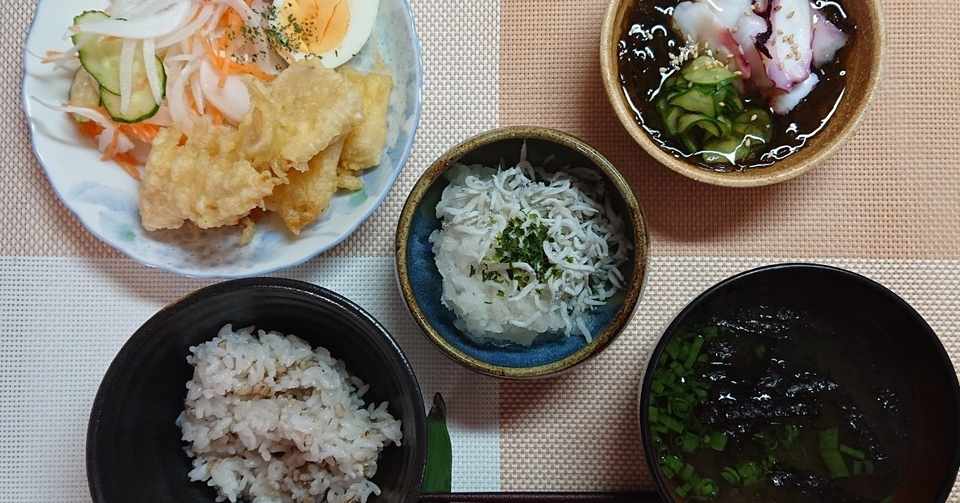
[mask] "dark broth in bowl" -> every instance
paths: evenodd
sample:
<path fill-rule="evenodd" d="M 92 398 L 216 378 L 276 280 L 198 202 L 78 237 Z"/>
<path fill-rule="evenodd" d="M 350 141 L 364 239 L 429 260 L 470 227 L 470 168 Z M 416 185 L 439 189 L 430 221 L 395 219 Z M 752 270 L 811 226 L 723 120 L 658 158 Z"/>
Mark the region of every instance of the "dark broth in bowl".
<path fill-rule="evenodd" d="M 686 325 L 667 341 L 653 367 L 647 411 L 657 465 L 676 501 L 713 501 L 722 503 L 889 502 L 900 480 L 899 460 L 909 445 L 908 424 L 901 400 L 910 398 L 903 382 L 891 371 L 891 355 L 877 351 L 871 343 L 877 329 L 863 326 L 821 326 L 801 312 L 783 308 L 762 307 L 742 311 L 733 316 L 700 320 Z"/>
<path fill-rule="evenodd" d="M 740 96 L 748 110 L 753 106 L 770 112 L 770 137 L 750 155 L 742 159 L 738 156 L 734 161 L 704 162 L 705 148 L 691 149 L 669 133 L 654 101 L 662 95 L 668 78 L 681 72 L 672 62 L 687 43 L 672 25 L 672 17 L 679 0 L 637 0 L 627 17 L 619 45 L 618 56 L 621 85 L 638 123 L 660 147 L 676 157 L 683 158 L 700 165 L 706 169 L 723 172 L 766 167 L 797 152 L 813 137 L 823 130 L 836 111 L 848 85 L 845 64 L 849 50 L 849 44 L 838 52 L 831 62 L 813 70 L 820 80 L 814 89 L 799 105 L 786 115 L 774 114 L 764 98 L 748 84 Z M 817 14 L 821 15 L 849 36 L 856 36 L 855 22 L 848 17 L 841 0 L 815 0 L 810 3 Z M 761 53 L 766 53 L 760 42 L 768 39 L 769 34 L 759 36 L 757 46 Z"/>

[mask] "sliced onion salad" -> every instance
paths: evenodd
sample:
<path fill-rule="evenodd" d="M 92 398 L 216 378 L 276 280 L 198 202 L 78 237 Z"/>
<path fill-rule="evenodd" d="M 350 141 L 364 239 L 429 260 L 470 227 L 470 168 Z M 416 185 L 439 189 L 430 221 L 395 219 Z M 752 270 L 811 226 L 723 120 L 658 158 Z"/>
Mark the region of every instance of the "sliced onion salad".
<path fill-rule="evenodd" d="M 105 11 L 110 17 L 88 21 L 68 29 L 65 38 L 81 33 L 101 36 L 84 38 L 91 41 L 106 37 L 121 40 L 118 65 L 120 113 L 125 114 L 133 110 L 135 93 L 143 92 L 143 83 L 138 76 L 141 70 L 145 73 L 150 95 L 159 106 L 157 112 L 141 123 L 163 127 L 175 127 L 188 133 L 193 127 L 198 114 L 202 116 L 214 108 L 230 123 L 237 124 L 250 110 L 251 98 L 243 78 L 235 75 L 221 75 L 213 61 L 209 61 L 205 51 L 206 39 L 218 39 L 226 35 L 220 23 L 230 11 L 236 12 L 247 26 L 259 27 L 262 21 L 258 12 L 273 6 L 273 0 L 124 0 L 111 0 Z M 103 109 L 57 105 L 41 102 L 46 107 L 88 119 L 104 129 L 96 139 L 101 152 L 128 152 L 137 148 L 134 141 L 122 133 L 122 125 L 114 121 Z M 220 57 L 237 57 L 241 63 L 253 63 L 268 75 L 277 75 L 280 61 L 265 37 L 231 37 Z M 80 46 L 75 45 L 65 51 L 49 51 L 46 56 L 34 56 L 46 63 L 78 67 Z M 144 67 L 140 69 L 138 60 L 142 55 Z M 256 54 L 260 57 L 246 57 Z"/>

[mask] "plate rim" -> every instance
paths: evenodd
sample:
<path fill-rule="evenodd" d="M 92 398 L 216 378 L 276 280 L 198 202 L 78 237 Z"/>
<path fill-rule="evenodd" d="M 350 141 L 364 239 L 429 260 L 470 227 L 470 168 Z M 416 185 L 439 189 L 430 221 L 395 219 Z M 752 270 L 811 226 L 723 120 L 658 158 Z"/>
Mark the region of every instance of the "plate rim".
<path fill-rule="evenodd" d="M 413 118 L 411 133 L 397 160 L 396 168 L 387 180 L 386 189 L 366 211 L 332 241 L 294 260 L 278 265 L 253 267 L 248 270 L 232 272 L 206 272 L 192 268 L 179 267 L 137 255 L 122 246 L 119 240 L 109 238 L 82 217 L 75 203 L 65 197 L 53 179 L 50 171 L 37 145 L 36 137 L 38 132 L 29 110 L 27 90 L 29 47 L 37 22 L 37 15 L 42 5 L 53 0 L 38 0 L 21 48 L 21 76 L 20 83 L 21 109 L 29 134 L 30 148 L 48 183 L 62 206 L 66 208 L 88 233 L 123 256 L 151 269 L 173 273 L 190 279 L 239 279 L 270 274 L 300 266 L 337 247 L 356 232 L 382 205 L 393 189 L 401 173 L 411 157 L 422 117 L 424 75 L 422 42 L 417 28 L 416 19 L 410 0 L 398 0 L 408 21 L 415 62 L 415 85 Z"/>

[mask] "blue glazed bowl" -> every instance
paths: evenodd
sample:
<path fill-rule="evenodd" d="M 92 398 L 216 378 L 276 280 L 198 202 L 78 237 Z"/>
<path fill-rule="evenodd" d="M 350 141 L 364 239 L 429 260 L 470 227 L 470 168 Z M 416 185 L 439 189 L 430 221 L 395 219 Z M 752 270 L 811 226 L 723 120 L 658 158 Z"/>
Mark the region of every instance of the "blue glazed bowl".
<path fill-rule="evenodd" d="M 412 315 L 429 339 L 455 361 L 481 373 L 501 378 L 518 379 L 546 377 L 567 370 L 597 354 L 614 340 L 631 318 L 639 300 L 647 269 L 648 238 L 642 211 L 629 185 L 607 159 L 581 140 L 559 131 L 530 127 L 510 127 L 484 133 L 449 150 L 423 174 L 408 198 L 401 214 L 396 240 L 397 272 L 401 293 Z M 633 244 L 633 255 L 625 270 L 626 288 L 603 307 L 593 312 L 586 323 L 594 336 L 591 342 L 580 336 L 564 337 L 553 334 L 540 335 L 530 347 L 512 344 L 479 343 L 462 333 L 455 325 L 455 313 L 442 304 L 442 278 L 437 268 L 429 236 L 442 225 L 436 215 L 436 208 L 448 183 L 445 173 L 455 164 L 512 165 L 518 162 L 523 143 L 527 143 L 528 157 L 534 165 L 542 165 L 549 156 L 554 158 L 545 168 L 565 166 L 595 168 L 609 188 L 613 208 L 625 220 L 628 240 Z"/>

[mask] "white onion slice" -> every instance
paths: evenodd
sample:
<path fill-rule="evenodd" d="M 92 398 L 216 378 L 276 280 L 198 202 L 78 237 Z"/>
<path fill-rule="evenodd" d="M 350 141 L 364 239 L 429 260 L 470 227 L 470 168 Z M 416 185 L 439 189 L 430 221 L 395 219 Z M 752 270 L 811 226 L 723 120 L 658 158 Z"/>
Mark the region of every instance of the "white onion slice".
<path fill-rule="evenodd" d="M 242 0 L 225 0 L 226 4 L 230 6 L 234 10 L 242 17 L 247 24 L 256 24 L 257 16 L 256 12 Z"/>
<path fill-rule="evenodd" d="M 81 48 L 78 46 L 73 46 L 64 51 L 49 50 L 43 55 L 39 55 L 28 49 L 27 52 L 44 63 L 53 62 L 59 60 L 76 58 Z"/>
<path fill-rule="evenodd" d="M 204 92 L 201 88 L 200 80 L 196 72 L 191 78 L 190 84 L 193 97 L 197 112 L 201 115 L 205 114 L 205 101 Z"/>
<path fill-rule="evenodd" d="M 133 142 L 124 134 L 117 129 L 106 129 L 97 136 L 98 146 L 98 150 L 101 152 L 105 152 L 115 141 L 115 152 L 121 154 L 131 151 L 135 146 Z"/>
<path fill-rule="evenodd" d="M 248 88 L 241 78 L 236 76 L 229 76 L 225 79 L 222 88 L 219 84 L 219 76 L 208 61 L 204 60 L 200 67 L 199 80 L 204 92 L 205 97 L 222 113 L 227 120 L 233 123 L 240 123 L 250 110 L 251 106 L 251 100 Z"/>
<path fill-rule="evenodd" d="M 164 36 L 176 30 L 195 9 L 190 2 L 182 2 L 173 5 L 167 9 L 150 17 L 126 20 L 113 18 L 83 23 L 72 29 L 79 33 L 90 33 L 121 38 L 142 40 L 148 38 L 156 38 Z"/>
<path fill-rule="evenodd" d="M 163 96 L 162 82 L 158 79 L 157 63 L 155 45 L 154 39 L 145 39 L 143 42 L 143 55 L 146 73 L 150 87 L 155 103 L 161 103 Z"/>
<path fill-rule="evenodd" d="M 118 134 L 115 128 L 113 129 L 106 129 L 100 133 L 97 137 L 98 143 L 98 150 L 101 152 L 105 152 L 108 147 L 113 140 L 114 135 Z"/>
<path fill-rule="evenodd" d="M 126 135 L 118 130 L 116 133 L 117 137 L 116 148 L 116 153 L 126 153 L 132 150 L 135 146 L 132 140 Z"/>
<path fill-rule="evenodd" d="M 192 61 L 196 57 L 191 54 L 179 54 L 166 57 L 164 60 L 165 63 L 170 64 L 170 63 L 187 62 Z"/>
<path fill-rule="evenodd" d="M 157 47 L 162 49 L 186 40 L 200 30 L 205 23 L 210 19 L 214 12 L 214 7 L 211 5 L 204 6 L 193 20 L 175 31 L 158 40 Z"/>
<path fill-rule="evenodd" d="M 134 61 L 136 46 L 136 41 L 127 39 L 123 41 L 121 50 L 120 63 L 120 92 L 121 104 L 120 109 L 122 114 L 128 114 L 132 92 L 132 81 Z"/>
<path fill-rule="evenodd" d="M 192 129 L 193 125 L 192 113 L 186 103 L 185 91 L 185 87 L 190 76 L 197 68 L 198 62 L 195 60 L 187 64 L 181 71 L 168 90 L 168 102 L 171 117 L 173 121 L 181 131 L 188 132 Z"/>
<path fill-rule="evenodd" d="M 124 17 L 131 19 L 131 18 L 146 17 L 152 16 L 179 3 L 184 2 L 190 3 L 190 0 L 158 0 L 160 1 L 144 2 L 129 9 Z"/>
<path fill-rule="evenodd" d="M 45 107 L 55 111 L 75 114 L 83 117 L 95 122 L 105 129 L 111 129 L 116 127 L 112 121 L 96 109 L 69 105 L 59 105 L 48 103 L 36 97 L 30 97 L 35 101 Z"/>
<path fill-rule="evenodd" d="M 202 29 L 201 34 L 208 35 L 216 29 L 220 21 L 227 9 L 227 5 L 221 4 L 216 7 L 208 23 Z"/>

